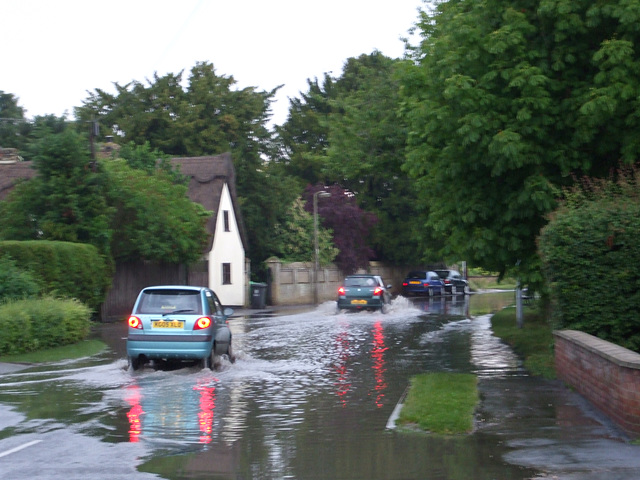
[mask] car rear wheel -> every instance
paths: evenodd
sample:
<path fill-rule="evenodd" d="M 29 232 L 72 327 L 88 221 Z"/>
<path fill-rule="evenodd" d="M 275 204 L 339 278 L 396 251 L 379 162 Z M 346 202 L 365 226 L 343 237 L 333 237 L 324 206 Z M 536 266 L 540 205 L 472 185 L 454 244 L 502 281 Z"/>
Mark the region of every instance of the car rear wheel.
<path fill-rule="evenodd" d="M 227 356 L 231 364 L 235 363 L 236 359 L 236 358 L 233 352 L 233 348 L 230 342 L 227 352 Z"/>
<path fill-rule="evenodd" d="M 135 371 L 139 369 L 141 365 L 140 358 L 136 356 L 129 356 L 128 359 L 129 366 L 131 370 Z"/>

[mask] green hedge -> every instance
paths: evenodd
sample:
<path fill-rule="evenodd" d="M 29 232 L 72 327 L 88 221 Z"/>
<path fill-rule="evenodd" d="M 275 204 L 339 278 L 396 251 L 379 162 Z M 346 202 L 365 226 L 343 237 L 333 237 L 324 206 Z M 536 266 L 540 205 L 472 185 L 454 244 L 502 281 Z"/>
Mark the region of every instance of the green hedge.
<path fill-rule="evenodd" d="M 49 298 L 8 301 L 0 305 L 0 355 L 22 353 L 75 343 L 85 339 L 89 334 L 91 323 L 91 309 L 77 300 L 65 300 Z"/>
<path fill-rule="evenodd" d="M 59 297 L 76 298 L 96 312 L 104 300 L 112 279 L 112 268 L 108 262 L 93 245 L 65 242 L 36 240 L 32 241 L 0 241 L 0 257 L 9 256 L 18 268 L 30 274 L 39 284 L 41 291 Z"/>
<path fill-rule="evenodd" d="M 554 213 L 549 223 L 541 233 L 539 245 L 544 267 L 549 283 L 554 315 L 559 327 L 580 330 L 631 349 L 640 352 L 640 247 L 640 202 L 637 198 L 618 195 L 611 196 L 604 192 L 599 195 L 579 197 Z"/>

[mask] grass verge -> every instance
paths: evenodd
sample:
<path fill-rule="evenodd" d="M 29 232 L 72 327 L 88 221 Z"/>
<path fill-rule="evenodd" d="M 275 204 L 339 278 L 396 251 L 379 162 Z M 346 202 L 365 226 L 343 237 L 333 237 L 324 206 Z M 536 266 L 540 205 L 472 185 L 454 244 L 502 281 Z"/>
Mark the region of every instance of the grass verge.
<path fill-rule="evenodd" d="M 398 426 L 416 426 L 423 430 L 433 433 L 447 435 L 469 433 L 473 430 L 473 414 L 479 399 L 477 388 L 477 379 L 475 375 L 454 373 L 439 372 L 418 375 L 412 378 L 409 391 L 397 421 Z"/>
<path fill-rule="evenodd" d="M 481 277 L 475 276 L 477 277 L 469 277 L 468 279 L 470 287 L 474 291 L 491 289 L 506 290 L 511 290 L 515 289 L 517 285 L 517 280 L 509 278 L 505 278 L 500 282 L 498 282 L 498 277 L 496 276 Z"/>
<path fill-rule="evenodd" d="M 509 307 L 502 310 L 493 315 L 491 319 L 493 333 L 511 346 L 515 352 L 524 359 L 524 365 L 532 374 L 551 379 L 557 378 L 554 363 L 554 340 L 551 326 L 545 317 L 535 308 L 524 308 L 524 324 L 522 329 L 517 327 L 515 307 Z"/>
<path fill-rule="evenodd" d="M 17 363 L 41 363 L 56 362 L 64 360 L 86 357 L 98 354 L 107 348 L 106 344 L 99 340 L 92 339 L 69 345 L 20 354 L 8 355 L 0 356 L 0 362 Z"/>

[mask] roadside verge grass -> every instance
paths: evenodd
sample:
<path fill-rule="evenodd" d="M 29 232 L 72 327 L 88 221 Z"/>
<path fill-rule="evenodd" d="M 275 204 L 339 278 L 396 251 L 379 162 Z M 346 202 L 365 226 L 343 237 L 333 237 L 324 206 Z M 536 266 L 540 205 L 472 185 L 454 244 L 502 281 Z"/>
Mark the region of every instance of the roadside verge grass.
<path fill-rule="evenodd" d="M 439 372 L 417 375 L 411 379 L 410 388 L 397 421 L 398 426 L 408 428 L 417 427 L 422 430 L 432 433 L 450 435 L 469 433 L 473 430 L 473 414 L 479 399 L 476 376 L 472 374 Z"/>
<path fill-rule="evenodd" d="M 556 376 L 554 360 L 554 340 L 551 326 L 545 317 L 535 308 L 524 308 L 524 324 L 522 329 L 517 327 L 515 307 L 508 307 L 494 314 L 491 319 L 493 333 L 512 347 L 514 351 L 524 359 L 524 365 L 531 374 L 554 380 Z"/>
<path fill-rule="evenodd" d="M 107 348 L 106 344 L 99 340 L 91 339 L 74 344 L 31 352 L 26 353 L 0 356 L 0 362 L 15 363 L 26 363 L 31 364 L 55 362 L 92 356 L 100 353 Z"/>

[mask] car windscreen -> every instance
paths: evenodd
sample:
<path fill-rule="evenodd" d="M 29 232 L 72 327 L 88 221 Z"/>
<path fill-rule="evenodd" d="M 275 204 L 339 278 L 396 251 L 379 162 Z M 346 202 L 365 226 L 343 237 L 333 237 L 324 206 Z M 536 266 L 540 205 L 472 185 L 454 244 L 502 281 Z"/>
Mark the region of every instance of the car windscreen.
<path fill-rule="evenodd" d="M 406 278 L 413 279 L 426 279 L 427 277 L 427 273 L 423 271 L 412 271 L 411 273 L 410 271 Z"/>
<path fill-rule="evenodd" d="M 202 314 L 202 305 L 200 299 L 200 292 L 187 290 L 151 290 L 143 292 L 137 309 L 137 313 L 142 314 L 163 314 L 177 312 L 192 314 Z"/>
<path fill-rule="evenodd" d="M 350 287 L 371 287 L 376 286 L 377 283 L 374 278 L 370 277 L 346 277 L 345 280 L 345 286 Z"/>

